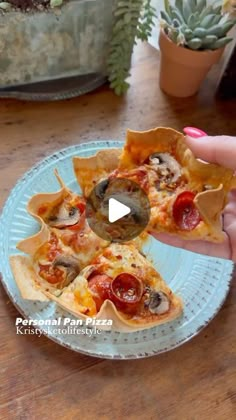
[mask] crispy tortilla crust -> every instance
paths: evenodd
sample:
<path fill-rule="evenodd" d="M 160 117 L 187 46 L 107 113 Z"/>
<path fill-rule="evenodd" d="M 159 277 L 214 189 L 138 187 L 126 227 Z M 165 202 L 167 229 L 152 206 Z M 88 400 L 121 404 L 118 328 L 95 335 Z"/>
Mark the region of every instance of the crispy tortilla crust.
<path fill-rule="evenodd" d="M 39 248 L 45 243 L 49 241 L 50 236 L 50 232 L 47 226 L 42 220 L 39 216 L 37 218 L 40 224 L 41 222 L 41 227 L 40 231 L 33 235 L 25 239 L 20 241 L 17 245 L 17 249 L 23 252 L 32 256 L 33 257 Z"/>
<path fill-rule="evenodd" d="M 185 139 L 184 135 L 172 129 L 159 127 L 145 132 L 140 132 L 128 130 L 126 142 L 123 152 L 120 159 L 119 170 L 131 169 L 142 164 L 149 155 L 155 152 L 164 152 L 175 153 L 177 159 L 191 179 L 196 186 L 208 185 L 212 185 L 213 189 L 198 193 L 195 198 L 195 203 L 206 225 L 207 230 L 200 224 L 194 231 L 186 232 L 179 231 L 178 234 L 187 239 L 199 239 L 203 238 L 210 241 L 221 242 L 225 239 L 221 224 L 221 214 L 227 202 L 227 196 L 230 189 L 235 188 L 236 182 L 233 171 L 215 164 L 209 164 L 196 159 L 191 151 L 185 143 Z M 149 229 L 153 231 L 159 232 L 163 229 L 158 225 L 155 215 L 155 211 L 152 211 L 152 216 Z"/>
<path fill-rule="evenodd" d="M 61 188 L 60 190 L 54 193 L 39 193 L 34 195 L 29 201 L 27 206 L 27 210 L 35 219 L 41 223 L 42 219 L 38 214 L 38 212 L 41 206 L 46 205 L 48 204 L 50 209 L 50 207 L 54 207 L 58 205 L 62 202 L 64 198 L 70 195 L 72 196 L 73 194 L 64 183 L 62 179 L 59 175 L 57 170 L 55 170 L 54 173 L 56 177 Z"/>
<path fill-rule="evenodd" d="M 118 312 L 115 306 L 110 300 L 105 300 L 98 314 L 94 318 L 100 320 L 109 320 L 109 319 L 113 321 L 112 325 L 100 326 L 99 325 L 99 329 L 108 330 L 112 330 L 125 333 L 138 331 L 151 328 L 155 326 L 160 325 L 172 321 L 181 315 L 183 310 L 183 305 L 181 299 L 175 296 L 174 296 L 172 300 L 172 308 L 164 318 L 164 316 L 160 319 L 153 322 L 148 323 L 138 324 L 132 321 L 125 319 L 122 314 Z M 47 292 L 45 292 L 49 299 L 53 301 L 59 305 L 63 309 L 84 321 L 89 317 L 80 312 L 78 309 L 71 309 L 71 305 L 62 301 L 61 299 Z"/>
<path fill-rule="evenodd" d="M 72 283 L 65 289 L 60 297 L 56 297 L 50 293 L 44 292 L 49 298 L 57 303 L 61 307 L 76 316 L 85 321 L 87 317 L 84 313 L 84 307 L 78 304 L 75 300 L 67 300 L 68 294 L 73 298 L 73 291 L 76 287 L 76 282 L 87 280 L 88 276 L 96 269 L 100 270 L 105 268 L 104 272 L 110 275 L 115 275 L 119 272 L 123 272 L 123 263 L 128 272 L 135 274 L 135 268 L 131 268 L 132 261 L 129 255 L 132 256 L 140 267 L 145 276 L 151 276 L 152 281 L 157 290 L 161 290 L 168 295 L 171 303 L 170 310 L 165 314 L 160 315 L 158 319 L 152 321 L 145 319 L 127 319 L 122 313 L 118 311 L 113 303 L 107 299 L 103 304 L 95 319 L 110 319 L 114 322 L 112 326 L 104 326 L 103 329 L 113 329 L 122 332 L 132 332 L 145 329 L 171 321 L 181 315 L 183 308 L 183 304 L 181 299 L 173 294 L 160 275 L 154 268 L 136 249 L 133 245 L 127 245 L 113 244 L 108 248 L 96 260 L 96 264 L 86 267 Z M 128 258 L 128 262 L 123 262 L 117 272 L 117 259 L 114 265 L 114 256 L 118 254 Z"/>
<path fill-rule="evenodd" d="M 24 299 L 38 301 L 47 301 L 49 300 L 46 296 L 40 289 L 37 285 L 37 276 L 33 267 L 31 259 L 29 257 L 20 255 L 10 256 L 10 263 L 13 274 L 18 287 L 23 298 Z"/>
<path fill-rule="evenodd" d="M 50 232 L 47 225 L 43 220 L 38 214 L 38 211 L 41 206 L 49 203 L 52 207 L 57 205 L 69 194 L 71 194 L 70 190 L 66 187 L 59 175 L 56 169 L 55 171 L 55 175 L 62 189 L 54 193 L 40 193 L 33 196 L 30 200 L 27 206 L 27 210 L 37 221 L 41 226 L 40 231 L 33 235 L 21 241 L 17 245 L 17 249 L 29 255 L 34 256 L 37 251 L 43 244 L 49 240 L 50 236 Z"/>
<path fill-rule="evenodd" d="M 27 211 L 34 217 L 41 226 L 41 230 L 34 235 L 21 241 L 17 244 L 17 248 L 23 252 L 32 256 L 34 256 L 37 251 L 43 244 L 49 240 L 50 236 L 50 232 L 47 225 L 43 220 L 38 214 L 38 211 L 41 206 L 49 203 L 51 207 L 58 205 L 68 194 L 72 194 L 68 188 L 67 188 L 55 169 L 55 175 L 62 189 L 54 193 L 40 193 L 33 196 L 28 203 L 27 207 Z"/>
<path fill-rule="evenodd" d="M 114 170 L 118 167 L 119 159 L 121 153 L 121 149 L 109 149 L 107 150 L 102 150 L 97 153 L 93 156 L 85 158 L 83 157 L 74 157 L 73 162 L 74 170 L 77 181 L 80 186 L 83 193 L 87 198 L 97 182 L 99 182 L 102 178 L 106 178 L 108 174 Z"/>

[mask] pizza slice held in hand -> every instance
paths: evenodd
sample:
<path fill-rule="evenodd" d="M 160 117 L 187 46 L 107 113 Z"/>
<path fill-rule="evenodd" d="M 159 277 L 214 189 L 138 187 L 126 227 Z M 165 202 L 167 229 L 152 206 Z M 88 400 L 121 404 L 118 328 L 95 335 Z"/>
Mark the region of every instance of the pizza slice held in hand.
<path fill-rule="evenodd" d="M 188 239 L 202 239 L 215 242 L 223 241 L 225 237 L 222 230 L 221 217 L 222 212 L 227 202 L 227 195 L 234 182 L 234 175 L 232 170 L 196 159 L 191 151 L 187 147 L 184 139 L 184 135 L 174 130 L 166 128 L 158 128 L 144 132 L 128 131 L 126 143 L 119 163 L 119 172 L 144 170 L 147 183 L 147 191 L 151 206 L 151 216 L 149 228 L 153 231 L 174 234 Z"/>
<path fill-rule="evenodd" d="M 103 160 L 100 152 L 99 161 L 95 156 L 87 159 L 91 167 L 99 166 L 104 178 L 107 177 L 108 181 L 117 178 L 129 179 L 137 183 L 146 193 L 150 202 L 151 214 L 148 230 L 156 232 L 164 232 L 188 239 L 202 239 L 214 242 L 220 242 L 224 240 L 225 236 L 222 230 L 221 218 L 222 212 L 227 202 L 227 196 L 230 189 L 235 182 L 235 178 L 232 170 L 217 165 L 204 162 L 197 159 L 186 145 L 184 135 L 170 128 L 157 128 L 146 132 L 128 131 L 125 145 L 120 157 L 118 167 L 111 172 L 106 171 L 105 160 Z M 99 180 L 93 178 L 93 170 L 85 175 L 79 168 L 86 165 L 86 158 L 74 158 L 74 166 L 77 179 L 87 197 L 91 190 L 91 186 Z"/>

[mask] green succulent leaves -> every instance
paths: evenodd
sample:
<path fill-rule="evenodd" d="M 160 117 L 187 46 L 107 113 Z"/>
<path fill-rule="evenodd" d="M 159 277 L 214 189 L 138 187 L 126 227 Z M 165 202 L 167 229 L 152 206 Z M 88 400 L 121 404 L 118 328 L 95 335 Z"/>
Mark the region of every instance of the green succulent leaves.
<path fill-rule="evenodd" d="M 63 1 L 64 0 L 50 0 L 50 5 L 52 8 L 59 7 L 62 5 Z"/>
<path fill-rule="evenodd" d="M 209 5 L 207 0 L 176 0 L 173 6 L 169 0 L 165 0 L 165 10 L 160 13 L 161 25 L 165 32 L 171 40 L 179 45 L 195 50 L 204 50 L 208 49 L 213 50 L 223 47 L 228 44 L 232 39 L 226 35 L 235 24 L 235 20 L 226 18 L 226 16 L 222 14 L 222 5 Z"/>
<path fill-rule="evenodd" d="M 151 0 L 118 0 L 114 12 L 114 20 L 112 36 L 110 44 L 110 50 L 107 62 L 108 78 L 110 83 L 110 87 L 114 90 L 117 95 L 121 95 L 125 93 L 129 86 L 126 80 L 130 74 L 129 71 L 133 49 L 137 38 L 143 41 L 147 40 L 151 33 L 152 28 L 154 24 L 155 11 L 151 4 Z"/>
<path fill-rule="evenodd" d="M 174 4 L 168 0 L 164 0 L 165 10 L 161 11 L 160 16 L 161 26 L 170 39 L 177 44 L 195 50 L 213 50 L 224 47 L 232 40 L 227 34 L 230 29 L 234 26 L 235 21 L 222 14 L 222 8 L 221 4 L 209 4 L 207 0 L 175 0 Z M 111 87 L 117 95 L 125 94 L 129 86 L 126 80 L 130 75 L 129 71 L 130 67 L 132 52 L 137 39 L 144 41 L 151 35 L 151 31 L 154 24 L 155 11 L 151 4 L 151 0 L 117 0 L 114 12 L 114 20 L 112 36 L 110 44 L 110 50 L 107 62 L 108 77 Z"/>

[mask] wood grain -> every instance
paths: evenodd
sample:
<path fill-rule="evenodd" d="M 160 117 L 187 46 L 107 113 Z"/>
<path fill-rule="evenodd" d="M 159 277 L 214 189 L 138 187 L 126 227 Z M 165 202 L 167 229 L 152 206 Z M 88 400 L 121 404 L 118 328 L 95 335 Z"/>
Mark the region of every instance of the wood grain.
<path fill-rule="evenodd" d="M 22 420 L 43 419 L 57 420 L 98 419 L 128 419 L 187 420 L 236 419 L 236 339 L 235 335 L 236 313 L 236 285 L 234 280 L 230 293 L 225 304 L 215 319 L 195 338 L 180 348 L 153 358 L 134 361 L 112 361 L 96 359 L 70 352 L 44 337 L 26 336 L 15 336 L 15 317 L 19 315 L 0 286 L 0 419 L 18 419 Z M 63 147 L 95 139 L 124 139 L 126 127 L 143 130 L 159 125 L 169 126 L 179 129 L 187 125 L 197 126 L 211 134 L 236 134 L 235 101 L 221 102 L 214 98 L 214 88 L 217 74 L 212 72 L 204 84 L 199 96 L 185 100 L 169 98 L 160 91 L 158 85 L 158 73 L 159 59 L 157 51 L 146 45 L 137 49 L 134 56 L 130 89 L 126 97 L 118 98 L 106 87 L 80 98 L 56 103 L 32 103 L 0 100 L 1 143 L 0 166 L 0 206 L 2 206 L 10 191 L 19 177 L 36 162 Z"/>

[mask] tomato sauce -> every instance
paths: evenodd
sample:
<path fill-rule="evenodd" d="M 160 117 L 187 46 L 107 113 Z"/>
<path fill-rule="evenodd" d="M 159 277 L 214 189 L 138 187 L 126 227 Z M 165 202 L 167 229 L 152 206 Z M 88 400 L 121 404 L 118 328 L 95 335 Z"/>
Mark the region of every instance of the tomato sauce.
<path fill-rule="evenodd" d="M 64 278 L 63 277 L 64 272 L 57 267 L 53 267 L 53 265 L 51 264 L 39 264 L 39 275 L 50 284 L 54 284 L 62 282 Z"/>
<path fill-rule="evenodd" d="M 43 215 L 47 212 L 48 208 L 48 206 L 47 205 L 44 205 L 40 206 L 38 210 L 38 214 L 39 216 Z"/>
<path fill-rule="evenodd" d="M 60 246 L 59 247 L 59 243 L 58 239 L 54 233 L 51 233 L 51 236 L 48 244 L 49 248 L 48 247 L 47 257 L 49 261 L 53 261 L 57 255 L 61 254 L 62 252 L 62 250 Z"/>

